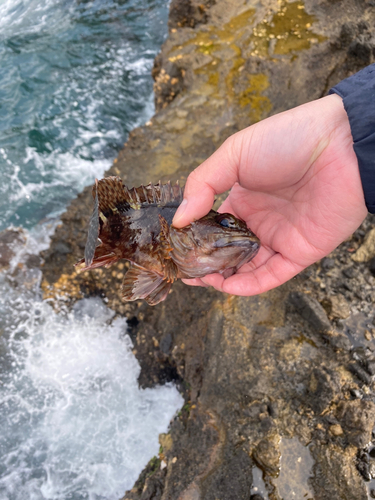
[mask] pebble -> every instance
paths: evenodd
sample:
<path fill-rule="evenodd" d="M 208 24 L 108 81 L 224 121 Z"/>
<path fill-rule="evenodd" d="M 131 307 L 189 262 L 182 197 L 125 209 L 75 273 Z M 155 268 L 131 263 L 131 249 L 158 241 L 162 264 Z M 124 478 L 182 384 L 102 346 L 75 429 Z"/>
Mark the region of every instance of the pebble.
<path fill-rule="evenodd" d="M 372 336 L 369 330 L 365 330 L 364 336 L 367 341 L 370 341 L 372 338 Z"/>
<path fill-rule="evenodd" d="M 331 318 L 340 319 L 345 319 L 349 317 L 350 315 L 350 307 L 344 296 L 340 294 L 338 294 L 338 295 L 330 297 L 331 307 L 330 316 Z"/>
<path fill-rule="evenodd" d="M 372 228 L 367 234 L 363 243 L 357 251 L 352 255 L 352 259 L 356 262 L 366 262 L 373 259 L 375 256 L 375 228 Z"/>
<path fill-rule="evenodd" d="M 340 424 L 333 424 L 335 425 L 331 425 L 329 429 L 330 433 L 335 436 L 339 436 L 343 434 L 343 430 Z"/>
<path fill-rule="evenodd" d="M 345 269 L 343 271 L 344 276 L 350 279 L 354 278 L 356 274 L 356 271 L 354 267 L 353 266 Z"/>
<path fill-rule="evenodd" d="M 321 262 L 321 266 L 324 271 L 327 271 L 334 268 L 335 266 L 335 261 L 334 259 L 329 257 L 324 257 Z"/>

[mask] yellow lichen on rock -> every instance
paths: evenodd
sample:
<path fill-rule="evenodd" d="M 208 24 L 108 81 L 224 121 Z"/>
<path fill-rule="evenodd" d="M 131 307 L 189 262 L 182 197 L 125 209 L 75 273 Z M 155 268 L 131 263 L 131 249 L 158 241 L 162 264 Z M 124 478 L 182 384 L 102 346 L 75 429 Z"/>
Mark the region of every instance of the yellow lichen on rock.
<path fill-rule="evenodd" d="M 284 1 L 280 2 L 278 11 L 269 18 L 266 18 L 253 29 L 253 37 L 248 41 L 253 43 L 254 48 L 253 53 L 260 56 L 287 55 L 297 51 L 305 50 L 309 49 L 312 44 L 324 41 L 324 37 L 312 31 L 312 26 L 316 20 L 315 16 L 308 14 L 305 10 L 304 2 L 299 1 L 290 3 Z"/>
<path fill-rule="evenodd" d="M 272 102 L 265 96 L 261 93 L 269 87 L 269 83 L 267 75 L 259 73 L 248 76 L 249 84 L 248 88 L 240 93 L 237 99 L 241 107 L 250 106 L 250 115 L 253 123 L 261 120 L 265 113 L 269 113 L 272 108 Z"/>

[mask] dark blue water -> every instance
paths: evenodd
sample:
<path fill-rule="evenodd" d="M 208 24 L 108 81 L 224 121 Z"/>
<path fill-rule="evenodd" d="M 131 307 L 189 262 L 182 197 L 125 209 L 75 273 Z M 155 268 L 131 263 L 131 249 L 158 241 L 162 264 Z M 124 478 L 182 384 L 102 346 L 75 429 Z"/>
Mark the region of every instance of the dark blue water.
<path fill-rule="evenodd" d="M 150 74 L 154 58 L 167 34 L 167 0 L 0 0 L 0 174 L 0 230 L 11 224 L 30 228 L 43 219 L 61 213 L 70 199 L 107 169 L 126 139 L 129 131 L 149 118 L 153 112 L 152 80 Z"/>

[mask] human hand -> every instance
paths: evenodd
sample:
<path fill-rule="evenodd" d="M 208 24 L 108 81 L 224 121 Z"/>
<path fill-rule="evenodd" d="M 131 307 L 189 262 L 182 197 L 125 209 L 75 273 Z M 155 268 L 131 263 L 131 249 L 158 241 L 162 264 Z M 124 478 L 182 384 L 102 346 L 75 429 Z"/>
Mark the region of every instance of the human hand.
<path fill-rule="evenodd" d="M 215 153 L 189 175 L 185 188 L 184 200 L 175 215 L 173 222 L 174 227 L 182 227 L 206 214 L 212 207 L 215 195 L 222 193 L 231 188 L 230 194 L 220 208 L 219 212 L 229 212 L 244 220 L 261 241 L 261 247 L 257 256 L 238 270 L 236 274 L 226 279 L 221 274 L 212 274 L 200 279 L 184 280 L 187 284 L 209 286 L 231 294 L 248 296 L 264 292 L 280 285 L 293 277 L 305 268 L 328 254 L 355 231 L 367 214 L 357 161 L 352 145 L 352 137 L 348 120 L 341 98 L 336 95 L 331 95 L 266 119 L 229 137 Z"/>

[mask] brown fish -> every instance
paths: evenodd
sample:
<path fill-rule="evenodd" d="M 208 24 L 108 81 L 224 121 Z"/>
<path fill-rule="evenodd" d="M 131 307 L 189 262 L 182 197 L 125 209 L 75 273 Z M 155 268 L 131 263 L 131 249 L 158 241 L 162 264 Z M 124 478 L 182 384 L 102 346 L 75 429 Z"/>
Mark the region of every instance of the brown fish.
<path fill-rule="evenodd" d="M 259 239 L 247 228 L 246 223 L 230 214 L 221 214 L 212 210 L 202 218 L 181 229 L 172 226 L 172 219 L 183 198 L 183 191 L 179 185 L 161 184 L 144 186 L 128 189 L 119 177 L 108 177 L 99 181 L 93 186 L 94 208 L 91 218 L 85 252 L 85 258 L 75 265 L 85 264 L 81 271 L 103 266 L 108 267 L 122 258 L 129 260 L 132 264 L 125 276 L 122 287 L 122 296 L 127 301 L 144 299 L 151 305 L 155 305 L 166 298 L 173 282 L 179 278 L 197 278 L 213 273 L 220 273 L 227 277 L 255 256 L 260 246 Z"/>

